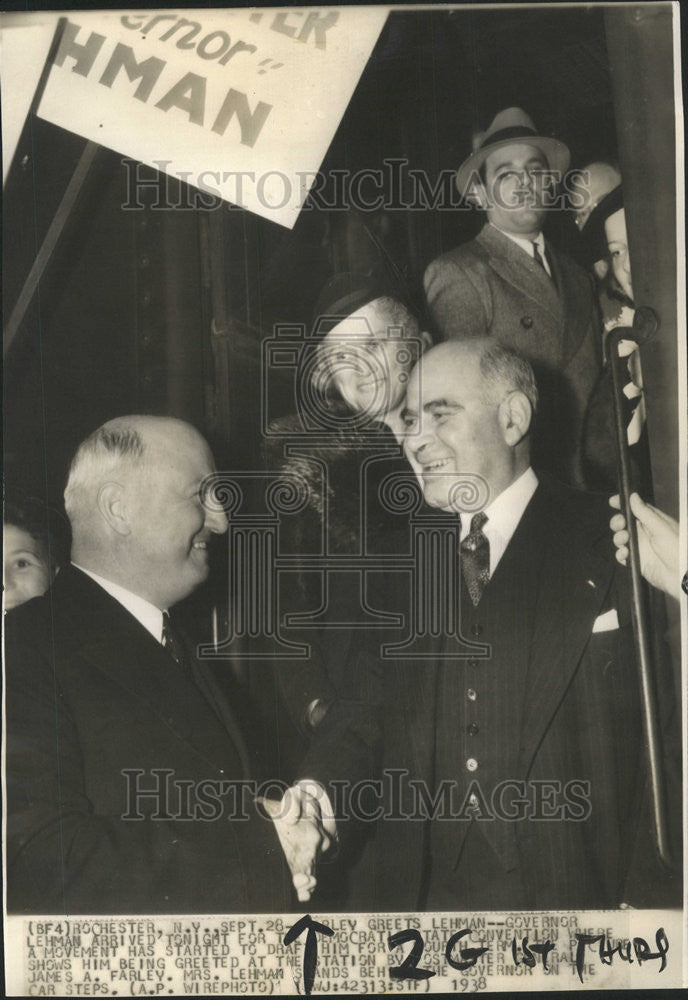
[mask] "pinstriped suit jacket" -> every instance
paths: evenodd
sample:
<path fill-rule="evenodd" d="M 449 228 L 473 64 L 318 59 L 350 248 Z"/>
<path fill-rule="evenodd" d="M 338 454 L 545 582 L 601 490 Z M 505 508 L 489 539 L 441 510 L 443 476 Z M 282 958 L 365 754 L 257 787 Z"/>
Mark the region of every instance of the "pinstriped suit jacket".
<path fill-rule="evenodd" d="M 605 498 L 575 491 L 542 477 L 531 503 L 536 516 L 528 520 L 538 526 L 530 543 L 542 552 L 538 579 L 531 582 L 536 596 L 534 632 L 527 655 L 526 685 L 515 753 L 517 780 L 588 780 L 591 812 L 586 822 L 521 821 L 514 824 L 520 865 L 529 895 L 523 906 L 546 909 L 615 907 L 625 901 L 637 906 L 660 903 L 634 876 L 634 857 L 650 858 L 649 824 L 639 818 L 646 805 L 643 741 L 637 675 L 630 634 L 628 605 L 618 581 L 612 549 Z M 395 661 L 382 667 L 384 758 L 386 768 L 399 768 L 434 788 L 437 739 L 456 740 L 456 733 L 437 733 L 435 710 L 439 664 L 426 661 Z M 372 878 L 368 870 L 366 888 L 375 890 L 365 903 L 386 911 L 418 909 L 427 854 L 429 822 L 383 821 L 378 824 Z M 617 610 L 621 628 L 593 633 L 594 620 L 609 610 Z M 662 711 L 665 732 L 672 727 L 670 697 Z M 408 786 L 402 806 L 409 813 L 415 806 Z M 667 774 L 673 770 L 672 745 L 667 737 Z M 667 891 L 681 893 L 678 875 Z M 671 695 L 671 681 L 659 692 Z"/>

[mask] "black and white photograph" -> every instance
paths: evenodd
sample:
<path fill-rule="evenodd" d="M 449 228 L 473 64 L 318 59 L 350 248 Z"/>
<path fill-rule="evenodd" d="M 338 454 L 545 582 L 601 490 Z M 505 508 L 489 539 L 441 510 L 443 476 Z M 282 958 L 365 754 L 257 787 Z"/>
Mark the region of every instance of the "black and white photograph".
<path fill-rule="evenodd" d="M 3 193 L 3 863 L 6 996 L 316 995 L 668 989 L 688 985 L 684 869 L 688 597 L 684 151 L 679 3 L 168 6 L 15 5 L 0 14 Z"/>

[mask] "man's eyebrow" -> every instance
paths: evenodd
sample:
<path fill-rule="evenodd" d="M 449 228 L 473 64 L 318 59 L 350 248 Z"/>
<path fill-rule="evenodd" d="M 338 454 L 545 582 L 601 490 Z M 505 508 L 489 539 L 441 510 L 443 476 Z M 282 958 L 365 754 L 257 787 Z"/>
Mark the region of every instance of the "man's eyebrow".
<path fill-rule="evenodd" d="M 455 409 L 461 407 L 461 404 L 457 402 L 443 398 L 440 399 L 429 401 L 423 408 L 425 412 L 431 412 L 437 408 L 451 408 Z"/>
<path fill-rule="evenodd" d="M 540 164 L 547 168 L 547 163 L 544 157 L 540 156 L 534 156 L 527 159 L 525 166 L 533 164 Z M 499 162 L 495 165 L 494 169 L 495 173 L 496 171 L 505 167 L 514 167 L 518 165 L 513 161 L 507 160 Z"/>
<path fill-rule="evenodd" d="M 344 346 L 350 345 L 353 341 L 354 344 L 367 341 L 374 337 L 374 333 L 370 329 L 357 332 L 351 332 L 343 334 L 338 334 L 330 339 L 326 336 L 323 341 L 323 347 L 328 350 L 336 350 Z"/>

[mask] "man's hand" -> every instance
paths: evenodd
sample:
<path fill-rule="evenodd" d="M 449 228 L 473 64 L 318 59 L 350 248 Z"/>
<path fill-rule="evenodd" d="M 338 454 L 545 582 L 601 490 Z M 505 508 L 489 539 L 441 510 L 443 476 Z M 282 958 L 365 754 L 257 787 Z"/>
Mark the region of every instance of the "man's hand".
<path fill-rule="evenodd" d="M 643 501 L 635 492 L 630 498 L 631 509 L 636 519 L 642 576 L 651 584 L 678 600 L 680 595 L 679 570 L 679 532 L 678 523 L 668 515 Z M 616 558 L 623 566 L 627 563 L 629 535 L 624 515 L 620 513 L 613 516 L 610 521 L 610 527 L 614 533 L 614 543 L 617 549 Z M 610 504 L 614 509 L 620 510 L 620 499 L 617 495 L 610 498 Z"/>
<path fill-rule="evenodd" d="M 290 870 L 299 901 L 308 902 L 316 885 L 314 871 L 317 858 L 330 847 L 332 837 L 326 832 L 318 800 L 303 787 L 297 785 L 288 789 L 281 801 L 262 798 L 258 800 L 273 821 Z"/>

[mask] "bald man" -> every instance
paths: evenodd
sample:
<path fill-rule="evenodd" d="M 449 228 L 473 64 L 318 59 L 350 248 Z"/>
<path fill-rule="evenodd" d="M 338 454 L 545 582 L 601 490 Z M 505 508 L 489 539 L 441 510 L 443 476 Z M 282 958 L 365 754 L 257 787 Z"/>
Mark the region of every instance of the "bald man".
<path fill-rule="evenodd" d="M 426 353 L 409 380 L 404 420 L 407 430 L 405 447 L 428 504 L 459 516 L 459 572 L 433 583 L 445 595 L 457 577 L 461 635 L 475 645 L 462 661 L 448 655 L 447 637 L 437 636 L 435 657 L 382 663 L 385 768 L 403 776 L 393 809 L 378 827 L 376 880 L 382 909 L 445 911 L 607 908 L 623 902 L 649 906 L 655 881 L 633 884 L 633 849 L 651 827 L 638 819 L 645 779 L 638 685 L 629 628 L 629 610 L 617 578 L 604 497 L 579 492 L 537 473 L 530 464 L 531 423 L 537 406 L 537 389 L 530 363 L 489 337 L 443 343 Z"/>
<path fill-rule="evenodd" d="M 228 528 L 222 508 L 207 498 L 206 482 L 215 467 L 208 444 L 192 426 L 171 418 L 132 416 L 109 421 L 83 442 L 72 461 L 64 497 L 73 532 L 72 565 L 62 569 L 48 593 L 6 615 L 8 829 L 7 834 L 8 910 L 14 913 L 165 913 L 281 911 L 291 908 L 290 870 L 301 887 L 311 878 L 315 854 L 328 845 L 314 817 L 300 818 L 300 796 L 288 816 L 265 804 L 273 820 L 257 812 L 253 801 L 249 758 L 239 724 L 243 708 L 210 663 L 198 661 L 172 623 L 168 611 L 208 577 L 208 543 Z"/>

